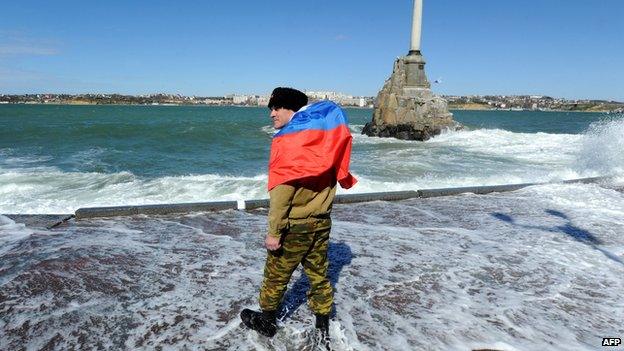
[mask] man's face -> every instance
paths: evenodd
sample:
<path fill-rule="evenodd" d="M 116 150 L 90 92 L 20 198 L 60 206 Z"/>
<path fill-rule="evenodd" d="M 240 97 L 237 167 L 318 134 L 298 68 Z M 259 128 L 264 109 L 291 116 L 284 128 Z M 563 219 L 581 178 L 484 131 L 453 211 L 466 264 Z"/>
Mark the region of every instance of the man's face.
<path fill-rule="evenodd" d="M 271 109 L 270 116 L 272 120 L 274 129 L 281 129 L 284 125 L 288 123 L 292 117 L 294 113 L 294 111 L 288 109 L 282 108 L 279 108 L 275 109 Z"/>

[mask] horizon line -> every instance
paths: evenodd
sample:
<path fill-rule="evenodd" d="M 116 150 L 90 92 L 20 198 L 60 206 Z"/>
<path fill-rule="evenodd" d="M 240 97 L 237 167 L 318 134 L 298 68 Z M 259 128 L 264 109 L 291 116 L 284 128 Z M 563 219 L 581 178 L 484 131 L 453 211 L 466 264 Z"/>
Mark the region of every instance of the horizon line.
<path fill-rule="evenodd" d="M 256 93 L 231 93 L 220 95 L 200 95 L 194 94 L 188 95 L 179 93 L 161 92 L 134 94 L 128 94 L 116 92 L 109 93 L 97 92 L 71 93 L 61 92 L 39 92 L 35 93 L 0 93 L 0 96 L 16 96 L 39 95 L 68 95 L 72 96 L 85 95 L 114 95 L 134 97 L 156 95 L 170 95 L 184 97 L 195 97 L 199 98 L 220 97 L 225 97 L 229 95 L 240 96 L 251 96 L 268 97 L 270 94 L 265 95 Z M 489 93 L 485 94 L 433 94 L 444 97 L 483 97 L 487 96 L 504 97 L 532 97 L 562 99 L 570 101 L 577 101 L 581 100 L 592 101 L 603 101 L 624 104 L 624 101 L 602 98 L 573 98 L 543 94 L 529 94 L 525 93 L 521 94 L 496 94 Z M 352 95 L 348 93 L 344 93 L 337 91 L 310 90 L 310 92 L 324 92 L 348 95 L 353 97 L 368 98 L 375 98 L 377 95 Z"/>

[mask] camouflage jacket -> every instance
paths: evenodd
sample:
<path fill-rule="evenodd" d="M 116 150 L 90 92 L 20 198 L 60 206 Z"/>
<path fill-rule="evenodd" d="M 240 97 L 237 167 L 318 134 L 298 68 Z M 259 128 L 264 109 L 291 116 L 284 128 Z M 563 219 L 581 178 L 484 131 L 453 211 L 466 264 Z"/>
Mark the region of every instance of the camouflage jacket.
<path fill-rule="evenodd" d="M 269 193 L 270 197 L 270 206 L 268 218 L 269 227 L 268 234 L 275 237 L 280 237 L 284 232 L 301 233 L 311 232 L 331 228 L 331 222 L 330 215 L 336 191 L 336 179 L 332 173 L 315 177 L 311 177 L 297 180 L 275 186 Z"/>

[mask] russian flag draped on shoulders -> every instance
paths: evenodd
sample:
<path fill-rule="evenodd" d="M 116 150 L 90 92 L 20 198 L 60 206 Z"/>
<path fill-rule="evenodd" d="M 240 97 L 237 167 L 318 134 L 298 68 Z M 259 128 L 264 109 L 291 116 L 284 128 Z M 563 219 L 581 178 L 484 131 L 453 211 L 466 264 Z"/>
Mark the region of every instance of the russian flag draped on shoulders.
<path fill-rule="evenodd" d="M 338 183 L 345 189 L 351 188 L 358 181 L 349 173 L 349 167 L 352 142 L 352 138 L 348 125 L 347 117 L 343 110 L 336 104 L 330 101 L 321 101 L 304 107 L 294 114 L 291 120 L 273 137 L 269 165 L 269 173 L 268 190 L 272 189 L 278 185 L 294 180 L 312 176 L 317 176 L 334 169 Z"/>

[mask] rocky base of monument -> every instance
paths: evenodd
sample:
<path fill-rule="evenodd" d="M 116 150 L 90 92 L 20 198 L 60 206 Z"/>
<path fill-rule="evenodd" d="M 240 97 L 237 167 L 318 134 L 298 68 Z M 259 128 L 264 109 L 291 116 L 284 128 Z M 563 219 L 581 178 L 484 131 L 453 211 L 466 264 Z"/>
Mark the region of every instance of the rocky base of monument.
<path fill-rule="evenodd" d="M 390 125 L 385 124 L 377 125 L 372 122 L 368 122 L 363 128 L 362 133 L 368 136 L 380 137 L 384 138 L 388 137 L 392 137 L 403 140 L 411 140 L 424 141 L 442 133 L 443 131 L 450 130 L 458 130 L 463 129 L 461 125 L 457 123 L 451 126 L 447 126 L 443 128 L 434 128 L 428 127 L 420 128 L 416 128 L 412 125 L 408 124 Z"/>
<path fill-rule="evenodd" d="M 395 61 L 392 75 L 386 81 L 376 98 L 372 121 L 366 124 L 361 133 L 369 136 L 384 137 L 393 137 L 399 139 L 424 141 L 446 130 L 454 130 L 461 129 L 461 125 L 453 120 L 453 115 L 449 112 L 446 100 L 433 94 L 430 88 L 423 69 L 424 61 L 420 55 L 400 57 Z"/>

